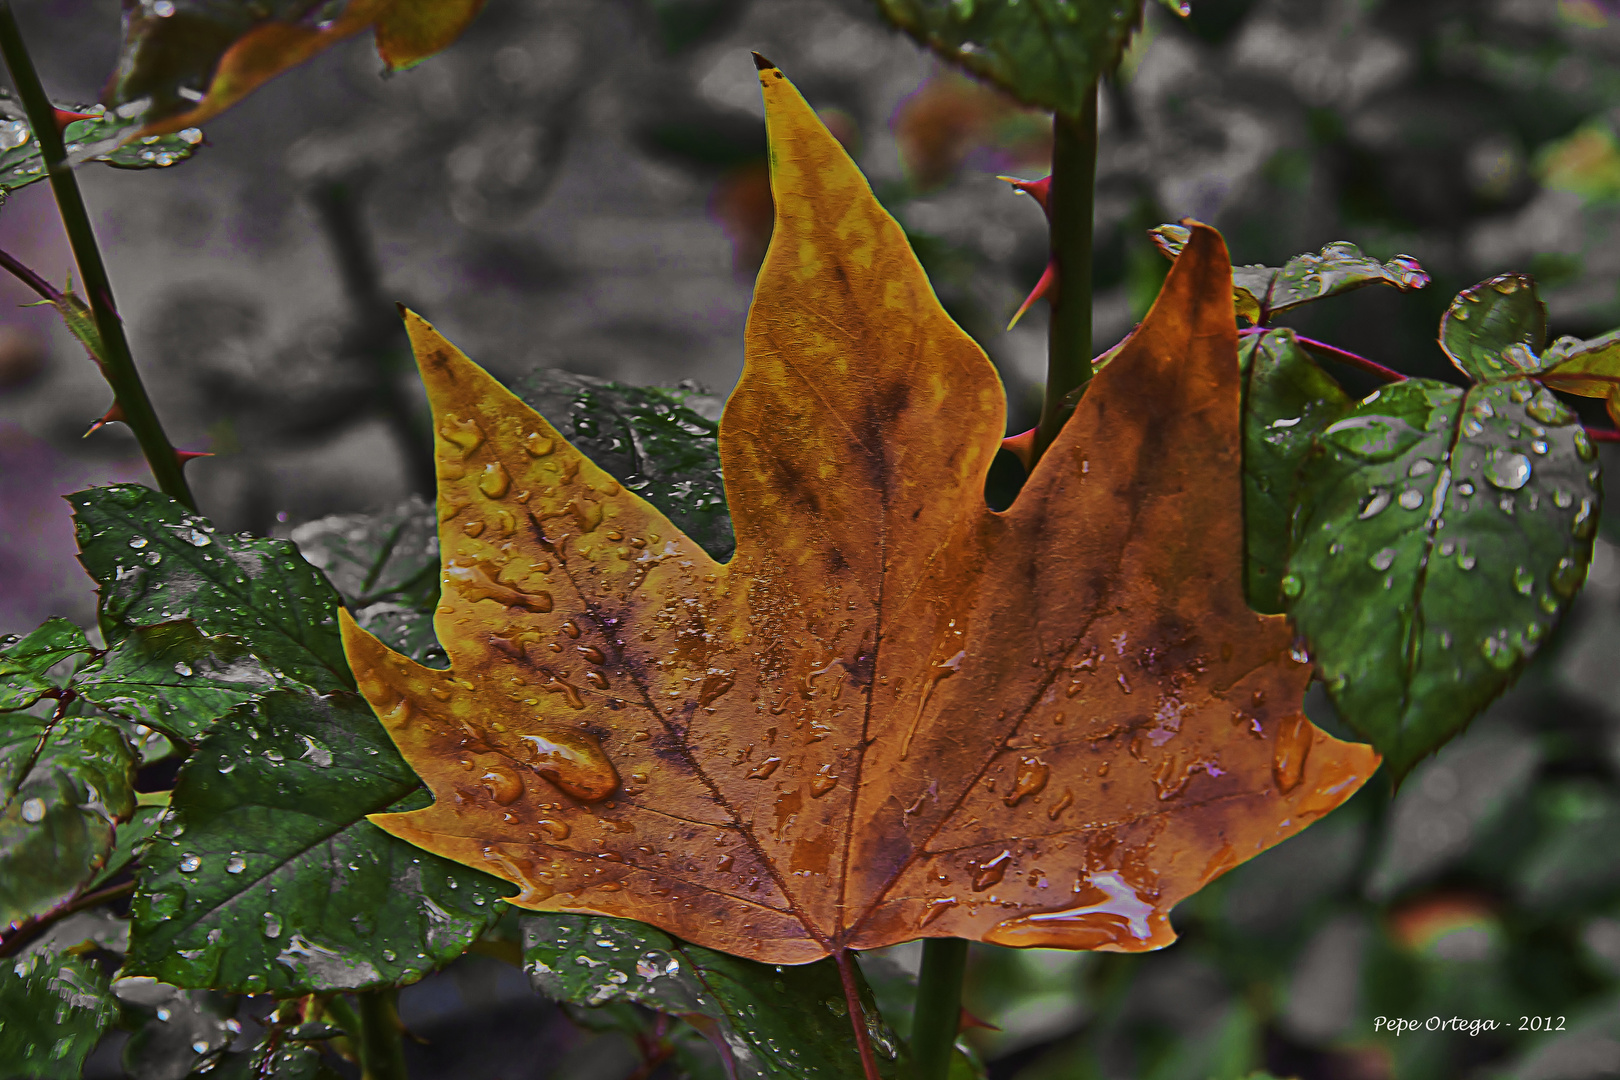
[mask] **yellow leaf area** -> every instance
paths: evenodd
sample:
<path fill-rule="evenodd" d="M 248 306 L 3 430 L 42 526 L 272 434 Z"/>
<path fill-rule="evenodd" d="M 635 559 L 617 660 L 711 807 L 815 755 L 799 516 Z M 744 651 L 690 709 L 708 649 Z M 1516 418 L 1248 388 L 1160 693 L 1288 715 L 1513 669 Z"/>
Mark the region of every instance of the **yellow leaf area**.
<path fill-rule="evenodd" d="M 481 9 L 486 0 L 350 0 L 336 17 L 321 23 L 263 20 L 225 49 L 216 66 L 207 92 L 194 106 L 178 114 L 155 119 L 125 140 L 165 134 L 202 124 L 221 113 L 276 76 L 308 60 L 343 39 L 368 28 L 373 30 L 379 54 L 391 72 L 409 68 L 449 46 L 458 38 Z M 187 13 L 177 13 L 169 18 L 187 18 Z"/>
<path fill-rule="evenodd" d="M 1565 337 L 1554 343 L 1542 357 L 1543 368 L 1533 376 L 1549 388 L 1580 396 L 1602 399 L 1613 422 L 1620 426 L 1620 331 L 1615 331 L 1587 342 Z"/>
<path fill-rule="evenodd" d="M 362 691 L 437 801 L 421 810 L 372 818 L 391 834 L 519 885 L 517 906 L 642 919 L 691 942 L 768 962 L 793 963 L 937 934 L 1015 945 L 1139 951 L 1170 943 L 1169 908 L 1218 875 L 1301 829 L 1348 798 L 1377 766 L 1374 752 L 1317 731 L 1299 710 L 1310 669 L 1292 658 L 1286 621 L 1252 613 L 1243 601 L 1238 372 L 1228 256 L 1218 233 L 1199 225 L 1147 320 L 1093 385 L 1008 512 L 986 508 L 984 478 L 1004 432 L 1005 394 L 983 351 L 944 314 L 901 230 L 781 71 L 762 70 L 777 221 L 746 328 L 746 369 L 726 408 L 718 438 L 737 551 L 720 565 L 415 316 L 408 320 L 439 434 L 443 593 L 435 624 L 453 669 L 432 670 L 391 652 L 344 617 L 344 642 Z"/>

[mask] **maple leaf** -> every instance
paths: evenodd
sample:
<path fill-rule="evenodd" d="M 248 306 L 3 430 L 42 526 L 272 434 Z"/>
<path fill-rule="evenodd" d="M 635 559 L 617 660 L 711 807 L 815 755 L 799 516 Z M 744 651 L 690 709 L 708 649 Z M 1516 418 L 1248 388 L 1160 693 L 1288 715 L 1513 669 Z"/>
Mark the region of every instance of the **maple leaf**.
<path fill-rule="evenodd" d="M 719 447 L 737 549 L 720 564 L 418 318 L 406 316 L 437 430 L 442 591 L 435 624 L 452 668 L 430 669 L 390 650 L 342 614 L 343 640 L 360 688 L 436 800 L 423 810 L 372 816 L 389 833 L 517 884 L 517 907 L 634 918 L 713 949 L 787 965 L 937 934 L 1015 945 L 1141 951 L 1173 941 L 1167 911 L 1207 882 L 1344 802 L 1377 767 L 1376 754 L 1318 731 L 1299 709 L 1311 669 L 1293 657 L 1286 620 L 1254 613 L 1244 602 L 1238 370 L 1229 260 L 1219 234 L 1196 223 L 1152 311 L 1114 361 L 1101 370 L 1009 511 L 987 509 L 983 481 L 1004 432 L 1005 394 L 984 352 L 945 315 L 897 224 L 780 70 L 763 68 L 777 222 L 747 324 L 747 366 L 720 422 Z"/>

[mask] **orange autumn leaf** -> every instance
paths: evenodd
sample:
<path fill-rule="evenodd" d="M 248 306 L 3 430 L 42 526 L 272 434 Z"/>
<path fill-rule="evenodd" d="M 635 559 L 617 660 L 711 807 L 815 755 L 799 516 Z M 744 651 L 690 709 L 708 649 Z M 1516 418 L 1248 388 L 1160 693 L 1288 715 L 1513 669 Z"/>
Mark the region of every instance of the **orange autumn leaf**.
<path fill-rule="evenodd" d="M 407 318 L 438 432 L 443 591 L 435 625 L 453 667 L 433 670 L 392 652 L 344 616 L 344 643 L 362 691 L 436 800 L 428 808 L 372 818 L 393 835 L 515 883 L 518 907 L 640 919 L 697 944 L 774 963 L 792 963 L 934 935 L 1025 945 L 1140 951 L 1170 943 L 1169 909 L 1219 874 L 1289 836 L 1349 798 L 1378 764 L 1373 751 L 1323 734 L 1299 711 L 1310 668 L 1292 657 L 1285 619 L 1254 614 L 1243 600 L 1238 371 L 1228 257 L 1218 233 L 1197 225 L 1150 315 L 1088 392 L 1007 513 L 986 508 L 983 481 L 1004 429 L 1004 392 L 984 352 L 944 314 L 899 227 L 781 71 L 763 69 L 777 218 L 748 322 L 746 368 L 721 420 L 720 450 L 737 552 L 721 565 L 414 315 Z"/>

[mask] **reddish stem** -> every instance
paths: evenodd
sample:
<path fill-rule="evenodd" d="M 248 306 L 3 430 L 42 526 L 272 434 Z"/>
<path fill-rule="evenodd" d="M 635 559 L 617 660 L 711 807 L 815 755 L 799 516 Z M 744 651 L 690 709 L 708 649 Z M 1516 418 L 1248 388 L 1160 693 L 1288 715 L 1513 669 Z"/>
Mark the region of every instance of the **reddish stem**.
<path fill-rule="evenodd" d="M 1620 431 L 1611 429 L 1597 428 L 1589 426 L 1584 426 L 1584 432 L 1595 442 L 1620 443 Z"/>
<path fill-rule="evenodd" d="M 1387 382 L 1405 381 L 1408 376 L 1359 355 L 1296 333 L 1295 338 L 1298 344 L 1305 348 L 1366 372 Z"/>
<path fill-rule="evenodd" d="M 847 1004 L 862 1064 L 865 1080 L 881 1080 L 866 1024 L 866 1015 L 861 1000 L 853 966 L 854 962 L 848 949 L 838 948 L 833 953 L 845 994 Z"/>
<path fill-rule="evenodd" d="M 4 269 L 51 303 L 60 303 L 64 298 L 63 294 L 37 273 L 4 250 L 0 250 L 0 269 Z"/>

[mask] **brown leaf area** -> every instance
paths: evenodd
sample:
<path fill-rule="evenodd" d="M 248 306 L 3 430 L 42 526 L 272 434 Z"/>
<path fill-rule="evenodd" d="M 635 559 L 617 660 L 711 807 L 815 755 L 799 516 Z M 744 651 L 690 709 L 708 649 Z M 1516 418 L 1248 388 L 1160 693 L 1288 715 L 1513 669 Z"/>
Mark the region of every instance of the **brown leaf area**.
<path fill-rule="evenodd" d="M 1009 512 L 985 507 L 983 478 L 1004 432 L 1004 393 L 986 356 L 942 311 L 906 240 L 852 163 L 777 69 L 763 69 L 777 220 L 747 328 L 747 367 L 721 422 L 721 455 L 738 547 L 731 563 L 718 564 L 415 316 L 407 320 L 434 410 L 439 452 L 443 595 L 435 625 L 454 667 L 436 672 L 392 653 L 345 618 L 345 642 L 362 690 L 437 801 L 423 810 L 372 818 L 396 836 L 516 883 L 519 907 L 637 918 L 701 945 L 780 964 L 935 935 L 1023 945 L 1138 951 L 1170 943 L 1169 908 L 1221 873 L 1303 828 L 1352 794 L 1378 764 L 1370 747 L 1333 740 L 1299 712 L 1310 669 L 1292 658 L 1285 619 L 1253 614 L 1243 601 L 1238 372 L 1227 253 L 1217 233 L 1198 225 L 1148 319 L 1093 385 Z"/>

